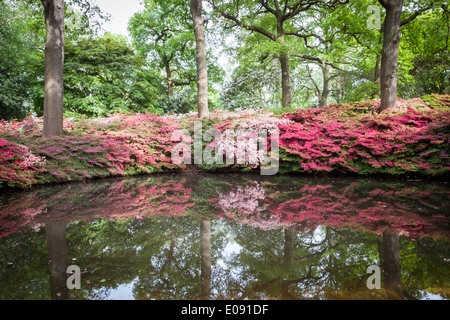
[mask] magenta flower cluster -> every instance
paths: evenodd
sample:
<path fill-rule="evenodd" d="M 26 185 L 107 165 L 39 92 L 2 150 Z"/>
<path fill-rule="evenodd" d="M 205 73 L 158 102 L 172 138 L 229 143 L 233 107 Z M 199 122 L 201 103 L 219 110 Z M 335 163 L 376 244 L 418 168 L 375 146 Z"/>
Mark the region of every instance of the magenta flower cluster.
<path fill-rule="evenodd" d="M 281 160 L 284 171 L 314 172 L 323 171 L 356 172 L 360 174 L 383 173 L 393 174 L 418 173 L 430 175 L 447 174 L 450 169 L 449 157 L 450 153 L 449 143 L 450 131 L 450 112 L 448 108 L 436 109 L 412 107 L 400 111 L 379 113 L 372 112 L 375 103 L 334 105 L 316 109 L 301 110 L 285 115 L 295 123 L 280 126 L 280 138 Z"/>

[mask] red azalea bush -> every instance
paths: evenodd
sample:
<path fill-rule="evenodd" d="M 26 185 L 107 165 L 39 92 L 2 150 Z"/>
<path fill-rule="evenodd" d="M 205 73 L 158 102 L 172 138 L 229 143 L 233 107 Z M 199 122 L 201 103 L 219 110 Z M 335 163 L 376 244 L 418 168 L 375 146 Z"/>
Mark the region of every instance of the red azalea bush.
<path fill-rule="evenodd" d="M 19 122 L 4 123 L 0 124 L 0 134 L 6 139 L 1 139 L 0 154 L 0 160 L 1 176 L 0 185 L 17 186 L 21 187 L 35 183 L 82 180 L 90 178 L 176 170 L 184 169 L 184 164 L 176 165 L 171 162 L 172 132 L 181 127 L 172 120 L 152 114 L 115 114 L 110 117 L 101 119 L 73 121 L 65 119 L 64 124 L 65 135 L 61 137 L 41 138 L 42 122 L 38 119 L 31 117 Z M 23 160 L 29 147 L 29 154 L 39 158 L 45 159 L 45 165 L 38 168 L 24 165 Z M 20 144 L 27 145 L 21 149 Z"/>
<path fill-rule="evenodd" d="M 383 173 L 400 174 L 413 172 L 432 175 L 449 173 L 450 165 L 449 157 L 450 153 L 449 143 L 450 131 L 450 111 L 438 109 L 426 109 L 407 107 L 406 111 L 375 113 L 376 103 L 350 104 L 328 106 L 317 109 L 300 110 L 284 115 L 295 123 L 280 126 L 280 161 L 283 172 L 304 172 L 325 171 L 356 172 L 360 174 Z"/>
<path fill-rule="evenodd" d="M 12 143 L 9 142 L 4 139 L 0 138 L 0 184 L 6 184 L 10 186 L 17 184 L 21 186 L 25 186 L 35 182 L 35 177 L 38 172 L 43 172 L 42 168 L 45 164 L 44 158 L 37 156 L 30 152 L 29 148 L 25 146 Z"/>

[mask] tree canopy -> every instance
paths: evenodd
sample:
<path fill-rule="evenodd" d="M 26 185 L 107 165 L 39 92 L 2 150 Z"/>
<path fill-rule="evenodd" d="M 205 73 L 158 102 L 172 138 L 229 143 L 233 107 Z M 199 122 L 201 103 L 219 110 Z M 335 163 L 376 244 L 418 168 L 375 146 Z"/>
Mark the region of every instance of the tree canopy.
<path fill-rule="evenodd" d="M 282 107 L 295 109 L 322 106 L 332 103 L 380 98 L 385 74 L 383 67 L 383 42 L 387 34 L 386 23 L 388 1 L 366 0 L 356 2 L 340 0 L 239 1 L 231 0 L 204 0 L 201 13 L 205 36 L 208 100 L 211 109 L 263 108 L 276 110 Z M 64 116 L 103 117 L 118 111 L 133 112 L 146 111 L 162 113 L 195 111 L 196 107 L 197 77 L 196 42 L 190 4 L 183 1 L 145 0 L 141 11 L 135 13 L 129 21 L 130 39 L 104 34 L 101 23 L 110 18 L 89 0 L 65 0 L 64 5 Z M 32 111 L 42 116 L 44 109 L 44 89 L 45 25 L 42 3 L 28 0 L 5 0 L 0 3 L 0 73 L 0 118 L 7 120 L 15 118 L 23 119 Z M 406 99 L 434 93 L 445 94 L 450 93 L 449 60 L 450 11 L 448 1 L 405 0 L 402 5 L 399 26 L 401 35 L 395 65 L 385 70 L 397 70 L 395 96 Z"/>

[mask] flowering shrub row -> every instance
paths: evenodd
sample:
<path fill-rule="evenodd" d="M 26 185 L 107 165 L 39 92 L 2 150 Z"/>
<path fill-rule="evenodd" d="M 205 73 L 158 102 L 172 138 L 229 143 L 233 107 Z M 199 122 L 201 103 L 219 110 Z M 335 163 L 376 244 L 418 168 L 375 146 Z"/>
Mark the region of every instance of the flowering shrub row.
<path fill-rule="evenodd" d="M 35 183 L 41 183 L 82 180 L 91 178 L 177 170 L 184 168 L 184 164 L 178 165 L 173 164 L 170 157 L 172 145 L 171 136 L 173 131 L 180 127 L 169 120 L 152 114 L 137 114 L 133 115 L 117 114 L 108 118 L 73 122 L 66 119 L 64 128 L 67 133 L 62 137 L 40 138 L 42 123 L 39 119 L 28 118 L 20 123 L 8 123 L 0 127 L 0 131 L 7 140 L 1 139 L 0 169 L 1 175 L 0 186 L 6 185 L 23 187 Z"/>
<path fill-rule="evenodd" d="M 400 174 L 413 172 L 430 175 L 445 174 L 449 172 L 450 166 L 450 150 L 449 146 L 450 128 L 450 112 L 446 110 L 412 107 L 407 107 L 405 111 L 372 113 L 374 106 L 369 104 L 330 105 L 319 109 L 302 110 L 285 115 L 295 123 L 280 126 L 281 170 L 285 172 L 289 171 L 310 172 L 325 171 L 356 172 L 360 174 L 379 173 Z"/>
<path fill-rule="evenodd" d="M 393 112 L 378 112 L 379 100 L 331 105 L 322 108 L 301 110 L 277 116 L 271 114 L 252 111 L 233 112 L 215 111 L 203 124 L 204 129 L 214 128 L 222 133 L 221 137 L 202 147 L 215 146 L 224 151 L 225 155 L 237 159 L 239 143 L 236 133 L 249 141 L 256 142 L 259 138 L 257 134 L 261 129 L 267 129 L 269 137 L 276 129 L 279 134 L 279 172 L 339 172 L 365 174 L 385 173 L 390 174 L 416 173 L 430 175 L 448 174 L 450 167 L 450 99 L 448 95 L 431 95 L 424 99 L 398 100 L 399 108 Z M 22 121 L 0 121 L 0 186 L 26 186 L 31 184 L 143 173 L 183 170 L 187 167 L 182 163 L 178 165 L 172 162 L 171 152 L 177 141 L 172 141 L 173 131 L 183 128 L 192 131 L 193 122 L 198 120 L 195 115 L 164 117 L 148 113 L 126 114 L 117 113 L 106 118 L 78 120 L 64 119 L 65 136 L 45 139 L 40 137 L 42 130 L 42 119 L 31 116 Z M 246 158 L 243 163 L 221 164 L 217 166 L 204 166 L 206 170 L 221 168 L 228 170 L 248 170 L 261 166 L 263 155 L 259 149 L 255 159 Z"/>

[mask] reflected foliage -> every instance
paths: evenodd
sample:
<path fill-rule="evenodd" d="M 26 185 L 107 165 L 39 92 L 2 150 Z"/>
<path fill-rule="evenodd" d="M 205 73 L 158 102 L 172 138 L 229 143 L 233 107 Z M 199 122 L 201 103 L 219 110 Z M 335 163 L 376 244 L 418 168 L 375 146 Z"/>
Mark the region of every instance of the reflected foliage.
<path fill-rule="evenodd" d="M 72 299 L 313 299 L 412 299 L 449 298 L 449 275 L 448 189 L 444 184 L 414 181 L 387 181 L 320 178 L 265 177 L 248 175 L 217 175 L 211 176 L 161 175 L 76 183 L 0 195 L 0 299 L 50 299 L 68 297 Z M 392 279 L 382 272 L 382 290 L 368 290 L 366 267 L 377 264 L 383 270 L 397 269 L 401 271 L 401 289 L 394 295 L 388 289 Z M 81 268 L 81 289 L 64 291 L 48 280 L 63 266 L 72 264 Z M 55 253 L 63 241 L 54 239 L 65 239 L 66 248 Z"/>

